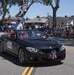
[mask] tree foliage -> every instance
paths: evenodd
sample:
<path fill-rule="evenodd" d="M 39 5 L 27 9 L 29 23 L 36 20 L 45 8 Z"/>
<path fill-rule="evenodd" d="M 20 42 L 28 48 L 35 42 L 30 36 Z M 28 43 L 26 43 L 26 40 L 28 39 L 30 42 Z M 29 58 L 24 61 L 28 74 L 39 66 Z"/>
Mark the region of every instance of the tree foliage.
<path fill-rule="evenodd" d="M 4 20 L 6 13 L 7 13 L 11 12 L 8 10 L 14 5 L 18 5 L 19 6 L 23 5 L 23 1 L 26 3 L 26 7 L 27 7 L 26 11 L 23 10 L 21 16 L 21 17 L 25 17 L 24 16 L 27 12 L 32 4 L 38 2 L 42 3 L 42 4 L 51 6 L 53 10 L 53 27 L 56 27 L 56 14 L 58 7 L 59 9 L 59 4 L 60 0 L 4 0 L 0 0 L 0 16 L 2 16 L 2 22 Z M 55 4 L 55 5 L 54 6 L 54 4 Z M 19 12 L 20 12 L 20 11 L 19 10 Z"/>
<path fill-rule="evenodd" d="M 49 5 L 53 8 L 59 8 L 59 4 L 60 0 L 43 0 L 43 4 L 48 5 Z"/>
<path fill-rule="evenodd" d="M 24 11 L 23 9 L 21 16 L 22 18 L 24 16 L 29 9 L 32 4 L 38 2 L 42 1 L 40 0 L 0 0 L 0 16 L 2 16 L 2 22 L 4 19 L 7 12 L 9 14 L 10 13 L 9 9 L 14 5 L 18 5 L 18 7 L 22 5 L 23 5 L 23 1 L 26 3 L 27 11 Z M 19 13 L 19 12 L 18 11 L 18 13 Z"/>
<path fill-rule="evenodd" d="M 4 20 L 6 13 L 9 13 L 9 9 L 14 5 L 18 4 L 18 0 L 0 0 L 0 16 L 2 16 L 2 22 Z"/>

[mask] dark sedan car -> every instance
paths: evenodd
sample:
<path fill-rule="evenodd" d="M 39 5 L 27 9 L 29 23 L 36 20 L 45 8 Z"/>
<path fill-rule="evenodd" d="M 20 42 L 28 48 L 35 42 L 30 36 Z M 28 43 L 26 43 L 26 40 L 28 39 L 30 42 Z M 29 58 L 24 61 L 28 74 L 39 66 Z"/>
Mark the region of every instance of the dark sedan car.
<path fill-rule="evenodd" d="M 66 51 L 63 45 L 59 42 L 52 38 L 48 37 L 41 32 L 42 31 L 34 30 L 18 30 L 20 31 L 16 31 L 11 34 L 5 34 L 1 36 L 1 50 L 0 52 L 7 52 L 16 56 L 18 56 L 20 63 L 30 63 L 44 61 L 46 62 L 51 60 L 55 61 L 59 61 L 64 60 L 66 55 Z"/>

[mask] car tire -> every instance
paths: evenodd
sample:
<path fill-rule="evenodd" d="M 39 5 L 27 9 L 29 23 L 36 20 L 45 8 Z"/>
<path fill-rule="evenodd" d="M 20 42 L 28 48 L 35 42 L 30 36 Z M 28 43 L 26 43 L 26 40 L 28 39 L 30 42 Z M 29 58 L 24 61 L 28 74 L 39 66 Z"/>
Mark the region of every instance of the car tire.
<path fill-rule="evenodd" d="M 18 53 L 18 57 L 21 64 L 26 64 L 26 62 L 25 51 L 21 48 L 20 48 Z"/>

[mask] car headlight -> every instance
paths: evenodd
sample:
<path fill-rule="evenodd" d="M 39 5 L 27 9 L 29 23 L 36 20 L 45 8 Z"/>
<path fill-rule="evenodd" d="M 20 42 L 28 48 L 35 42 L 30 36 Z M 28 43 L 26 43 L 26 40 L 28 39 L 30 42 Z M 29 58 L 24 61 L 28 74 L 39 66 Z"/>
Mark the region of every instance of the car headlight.
<path fill-rule="evenodd" d="M 65 49 L 64 45 L 62 45 L 60 49 L 61 51 Z"/>
<path fill-rule="evenodd" d="M 30 47 L 26 47 L 27 50 L 31 52 L 36 52 L 34 53 L 38 52 L 38 49 Z"/>

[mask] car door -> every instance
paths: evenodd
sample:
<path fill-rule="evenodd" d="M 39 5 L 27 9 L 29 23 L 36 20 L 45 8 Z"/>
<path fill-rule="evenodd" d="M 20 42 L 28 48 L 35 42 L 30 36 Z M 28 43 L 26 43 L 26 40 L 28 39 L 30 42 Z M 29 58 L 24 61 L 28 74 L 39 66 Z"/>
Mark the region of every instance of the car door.
<path fill-rule="evenodd" d="M 7 41 L 7 38 L 4 37 L 2 41 L 2 45 L 5 52 L 7 49 L 7 43 L 6 45 Z"/>
<path fill-rule="evenodd" d="M 13 37 L 8 37 L 4 39 L 4 45 L 6 50 L 12 53 L 17 54 L 17 49 L 18 43 L 15 41 L 18 40 Z"/>
<path fill-rule="evenodd" d="M 10 51 L 11 48 L 12 50 L 12 43 L 9 39 L 9 38 L 6 37 L 8 36 L 4 37 L 2 43 L 3 43 L 4 51 Z"/>
<path fill-rule="evenodd" d="M 17 54 L 18 48 L 18 46 L 17 39 L 13 38 L 10 38 L 10 39 L 7 43 L 9 47 L 8 47 L 10 52 L 15 53 L 13 54 Z"/>

